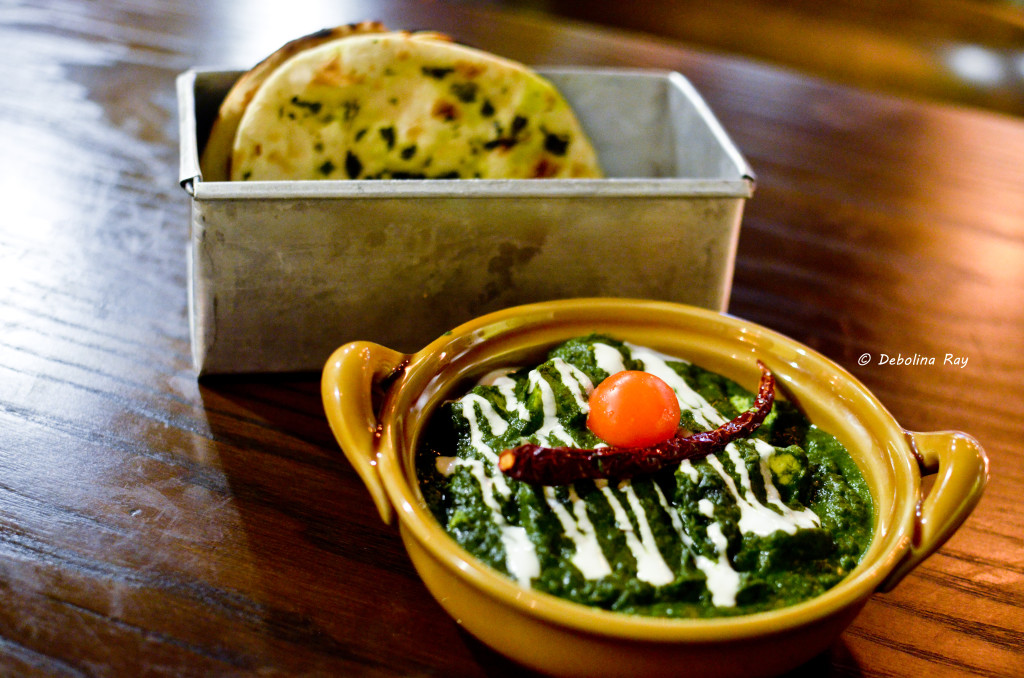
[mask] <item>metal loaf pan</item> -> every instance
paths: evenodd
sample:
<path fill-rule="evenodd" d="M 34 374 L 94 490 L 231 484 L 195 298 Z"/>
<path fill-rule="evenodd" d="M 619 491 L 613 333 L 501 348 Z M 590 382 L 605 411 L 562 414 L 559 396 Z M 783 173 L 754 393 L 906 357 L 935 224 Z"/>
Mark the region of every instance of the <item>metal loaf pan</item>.
<path fill-rule="evenodd" d="M 573 68 L 540 70 L 568 99 L 594 144 L 608 179 L 581 180 L 427 180 L 252 182 L 203 182 L 198 159 L 220 102 L 240 72 L 189 70 L 178 77 L 181 140 L 180 182 L 190 197 L 189 306 L 194 363 L 199 374 L 320 370 L 335 347 L 350 340 L 371 340 L 404 352 L 416 351 L 441 333 L 480 314 L 517 304 L 560 298 L 615 296 L 675 301 L 723 311 L 727 306 L 743 205 L 754 191 L 754 174 L 696 91 L 683 76 L 675 72 Z"/>

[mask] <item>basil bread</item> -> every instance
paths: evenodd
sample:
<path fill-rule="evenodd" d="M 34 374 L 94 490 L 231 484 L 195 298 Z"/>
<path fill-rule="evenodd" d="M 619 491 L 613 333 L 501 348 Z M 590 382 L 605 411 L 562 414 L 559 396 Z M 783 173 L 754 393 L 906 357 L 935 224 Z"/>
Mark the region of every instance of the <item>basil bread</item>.
<path fill-rule="evenodd" d="M 383 32 L 387 29 L 379 22 L 364 22 L 357 24 L 345 25 L 321 30 L 288 42 L 241 76 L 232 87 L 222 102 L 202 154 L 200 163 L 204 181 L 227 181 L 230 177 L 231 153 L 240 120 L 252 98 L 270 74 L 291 57 L 304 50 L 351 35 Z"/>
<path fill-rule="evenodd" d="M 568 103 L 551 83 L 524 65 L 456 43 L 436 32 L 377 32 L 370 28 L 303 48 L 267 73 L 242 111 L 233 140 L 227 175 L 231 180 L 392 179 L 428 178 L 584 178 L 602 176 L 596 154 Z"/>

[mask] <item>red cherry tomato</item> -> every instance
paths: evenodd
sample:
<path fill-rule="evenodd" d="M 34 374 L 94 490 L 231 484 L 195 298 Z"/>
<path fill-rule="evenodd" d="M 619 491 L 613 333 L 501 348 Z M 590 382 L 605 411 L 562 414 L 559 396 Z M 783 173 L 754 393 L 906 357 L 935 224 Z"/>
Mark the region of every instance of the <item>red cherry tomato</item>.
<path fill-rule="evenodd" d="M 675 393 L 667 383 L 655 375 L 640 371 L 621 371 L 607 378 L 594 389 L 589 398 L 590 411 L 587 420 L 587 427 L 601 439 L 613 446 L 622 447 L 647 447 L 671 438 L 677 431 L 680 421 L 680 407 Z"/>

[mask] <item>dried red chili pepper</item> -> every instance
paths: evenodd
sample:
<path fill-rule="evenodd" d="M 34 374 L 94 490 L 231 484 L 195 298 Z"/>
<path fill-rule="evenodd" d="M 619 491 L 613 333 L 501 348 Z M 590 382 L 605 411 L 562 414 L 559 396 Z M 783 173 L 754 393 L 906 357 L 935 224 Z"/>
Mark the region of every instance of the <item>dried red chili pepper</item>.
<path fill-rule="evenodd" d="M 682 460 L 706 455 L 718 451 L 734 440 L 749 435 L 759 427 L 770 411 L 774 400 L 774 376 L 759 359 L 758 366 L 761 371 L 760 383 L 753 407 L 716 429 L 684 436 L 677 436 L 649 447 L 611 447 L 599 448 L 545 447 L 533 444 L 525 444 L 502 452 L 499 458 L 499 469 L 509 477 L 533 484 L 550 485 L 562 485 L 585 479 L 622 479 L 654 473 Z"/>

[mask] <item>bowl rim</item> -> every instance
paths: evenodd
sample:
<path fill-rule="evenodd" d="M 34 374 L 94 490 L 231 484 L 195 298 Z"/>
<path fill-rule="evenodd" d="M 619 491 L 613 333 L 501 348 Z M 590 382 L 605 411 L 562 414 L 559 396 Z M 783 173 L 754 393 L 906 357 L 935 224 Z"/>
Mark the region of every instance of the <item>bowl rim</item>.
<path fill-rule="evenodd" d="M 876 515 L 869 555 L 880 539 L 884 545 L 872 559 L 865 559 L 841 582 L 817 597 L 779 609 L 725 617 L 701 618 L 670 618 L 630 614 L 593 607 L 522 586 L 481 562 L 452 539 L 430 512 L 415 480 L 414 462 L 399 458 L 396 436 L 401 436 L 393 395 L 408 384 L 437 367 L 437 355 L 450 355 L 458 342 L 468 338 L 476 347 L 505 333 L 518 331 L 534 322 L 555 321 L 558 315 L 621 311 L 681 314 L 703 321 L 723 323 L 747 340 L 764 339 L 791 351 L 840 380 L 842 386 L 860 400 L 874 419 L 890 433 L 886 441 L 897 482 L 910 482 L 912 491 L 919 496 L 920 471 L 903 429 L 872 392 L 844 368 L 818 352 L 778 332 L 730 314 L 669 302 L 614 298 L 593 298 L 542 302 L 509 308 L 475 318 L 443 335 L 409 357 L 406 368 L 388 392 L 379 417 L 384 425 L 377 459 L 379 472 L 388 496 L 396 510 L 404 538 L 415 538 L 443 567 L 489 597 L 546 622 L 592 635 L 660 642 L 702 642 L 729 641 L 784 632 L 863 605 L 906 554 L 912 538 L 917 503 L 906 500 L 900 512 L 895 505 L 886 525 L 882 526 L 877 511 L 876 488 L 872 487 Z M 435 383 L 440 375 L 436 374 L 424 383 Z M 449 388 L 459 380 L 449 377 Z"/>

